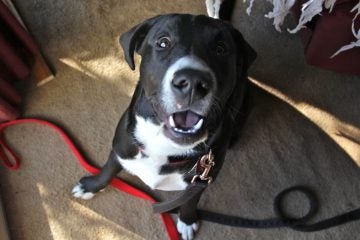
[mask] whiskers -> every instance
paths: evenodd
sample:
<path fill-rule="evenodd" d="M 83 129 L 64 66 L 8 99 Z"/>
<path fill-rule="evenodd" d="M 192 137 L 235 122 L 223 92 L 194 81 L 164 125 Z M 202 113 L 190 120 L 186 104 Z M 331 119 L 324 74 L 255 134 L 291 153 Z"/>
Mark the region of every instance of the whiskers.
<path fill-rule="evenodd" d="M 213 102 L 208 115 L 213 116 L 215 116 L 216 119 L 218 116 L 222 116 L 224 114 L 223 109 L 223 107 L 221 101 L 218 96 L 213 96 Z"/>

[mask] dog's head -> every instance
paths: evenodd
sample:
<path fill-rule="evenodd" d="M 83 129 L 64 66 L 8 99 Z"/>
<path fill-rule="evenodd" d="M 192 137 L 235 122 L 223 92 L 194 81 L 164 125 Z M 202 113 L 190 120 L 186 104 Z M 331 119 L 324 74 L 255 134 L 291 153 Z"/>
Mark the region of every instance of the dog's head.
<path fill-rule="evenodd" d="M 243 38 L 241 34 L 228 23 L 203 16 L 197 16 L 181 14 L 173 14 L 154 17 L 134 27 L 120 37 L 120 43 L 123 48 L 126 60 L 131 69 L 135 70 L 134 51 L 142 56 L 140 71 L 140 81 L 146 96 L 152 104 L 159 121 L 164 124 L 164 134 L 175 142 L 182 145 L 190 145 L 206 139 L 209 130 L 214 129 L 225 113 L 226 108 L 237 106 L 233 101 L 242 101 L 243 90 L 247 76 L 247 69 L 255 58 L 256 54 Z"/>

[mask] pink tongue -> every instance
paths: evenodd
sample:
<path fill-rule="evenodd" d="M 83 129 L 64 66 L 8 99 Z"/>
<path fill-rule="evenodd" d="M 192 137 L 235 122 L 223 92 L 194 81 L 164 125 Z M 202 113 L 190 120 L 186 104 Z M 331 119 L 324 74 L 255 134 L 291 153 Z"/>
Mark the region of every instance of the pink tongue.
<path fill-rule="evenodd" d="M 200 119 L 200 117 L 196 114 L 190 111 L 186 111 L 184 112 L 175 113 L 173 116 L 173 118 L 175 123 L 178 128 L 187 129 L 189 129 L 193 127 Z"/>

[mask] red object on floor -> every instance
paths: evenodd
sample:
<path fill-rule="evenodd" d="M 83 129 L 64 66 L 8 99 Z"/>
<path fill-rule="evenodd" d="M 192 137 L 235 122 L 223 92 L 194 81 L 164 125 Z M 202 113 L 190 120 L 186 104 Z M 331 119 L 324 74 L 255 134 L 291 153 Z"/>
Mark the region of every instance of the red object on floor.
<path fill-rule="evenodd" d="M 11 75 L 17 79 L 24 80 L 28 78 L 30 74 L 31 71 L 28 65 L 22 59 L 22 57 L 10 42 L 6 39 L 4 35 L 0 32 L 0 58 L 2 62 L 2 63 L 11 74 Z"/>
<path fill-rule="evenodd" d="M 11 126 L 16 125 L 27 123 L 33 123 L 42 125 L 51 128 L 57 132 L 61 136 L 77 159 L 82 167 L 92 174 L 97 174 L 101 170 L 89 164 L 76 147 L 75 145 L 63 130 L 54 124 L 50 122 L 38 119 L 17 119 L 19 120 L 14 120 L 3 123 L 0 124 L 0 159 L 7 168 L 14 170 L 18 169 L 20 166 L 20 159 L 10 147 L 5 142 L 3 133 L 6 128 Z M 123 181 L 119 178 L 114 178 L 111 183 L 111 185 L 119 190 L 127 193 L 136 197 L 141 198 L 148 201 L 152 203 L 156 203 L 156 200 L 146 193 L 138 189 Z M 166 213 L 160 214 L 167 233 L 170 240 L 178 240 L 179 236 L 175 225 L 170 215 Z M 14 160 L 12 161 L 8 158 L 10 157 Z"/>
<path fill-rule="evenodd" d="M 0 122 L 11 120 L 17 118 L 19 114 L 18 106 L 21 101 L 21 97 L 14 87 L 14 82 L 20 80 L 26 80 L 30 77 L 32 70 L 34 56 L 39 53 L 39 49 L 33 40 L 30 35 L 18 21 L 16 18 L 4 3 L 0 0 L 0 80 Z"/>
<path fill-rule="evenodd" d="M 19 118 L 19 112 L 7 102 L 7 101 L 0 97 L 0 122 L 3 122 L 8 120 L 9 119 L 16 119 L 18 116 Z"/>
<path fill-rule="evenodd" d="M 39 48 L 38 48 L 36 43 L 33 40 L 29 34 L 24 28 L 18 21 L 5 4 L 1 1 L 0 2 L 0 15 L 3 20 L 7 26 L 7 27 L 11 29 L 12 32 L 22 44 L 22 46 L 28 50 L 30 52 L 35 55 L 39 52 Z"/>
<path fill-rule="evenodd" d="M 307 26 L 299 31 L 300 36 L 304 46 L 304 52 L 306 61 L 308 64 L 329 70 L 344 73 L 360 75 L 360 47 L 356 47 L 340 53 L 333 58 L 329 58 L 343 46 L 347 45 L 357 40 L 352 33 L 352 21 L 355 15 L 356 11 L 350 12 L 353 7 L 358 3 L 358 0 L 337 0 L 332 11 L 327 10 L 323 10 L 320 15 L 314 17 L 312 21 L 305 25 Z M 295 4 L 292 9 L 292 13 L 297 21 L 300 17 L 302 4 L 308 1 L 306 0 L 295 1 Z M 360 15 L 355 22 L 355 28 L 357 31 L 360 27 Z"/>
<path fill-rule="evenodd" d="M 5 80 L 0 77 L 0 96 L 1 96 L 6 99 L 9 103 L 14 104 L 20 104 L 21 102 L 21 97 L 19 93 L 10 85 L 8 81 Z"/>

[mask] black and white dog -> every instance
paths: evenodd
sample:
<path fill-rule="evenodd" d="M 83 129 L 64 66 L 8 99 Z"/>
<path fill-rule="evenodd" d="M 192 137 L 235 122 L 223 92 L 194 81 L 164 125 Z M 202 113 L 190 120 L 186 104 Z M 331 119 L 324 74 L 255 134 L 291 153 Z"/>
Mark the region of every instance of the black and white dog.
<path fill-rule="evenodd" d="M 255 53 L 239 32 L 226 22 L 204 16 L 197 16 L 180 14 L 158 16 L 145 21 L 122 35 L 120 41 L 127 62 L 132 70 L 135 70 L 134 51 L 141 55 L 140 78 L 129 106 L 119 121 L 113 141 L 113 147 L 109 159 L 98 175 L 85 177 L 73 188 L 73 195 L 78 198 L 89 199 L 97 192 L 106 187 L 113 177 L 123 169 L 137 176 L 151 188 L 168 191 L 183 190 L 187 187 L 194 176 L 193 169 L 200 157 L 207 154 L 210 148 L 215 156 L 215 165 L 209 173 L 214 179 L 220 169 L 228 146 L 238 127 L 242 117 L 241 112 L 247 84 L 247 69 L 255 58 Z M 179 210 L 178 230 L 184 239 L 191 239 L 198 228 L 196 212 L 196 204 L 185 203 Z"/>

